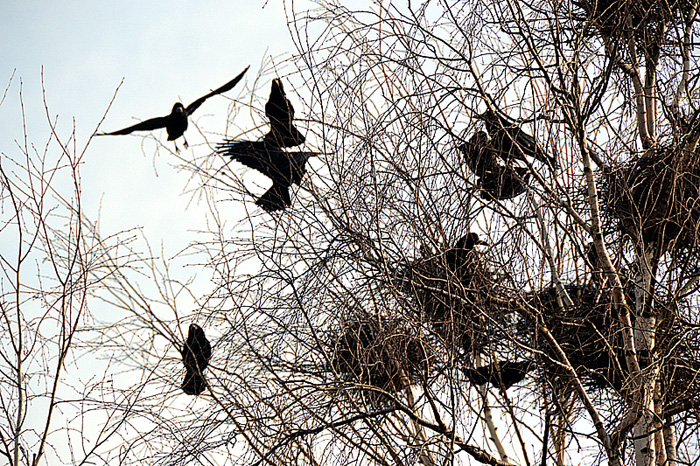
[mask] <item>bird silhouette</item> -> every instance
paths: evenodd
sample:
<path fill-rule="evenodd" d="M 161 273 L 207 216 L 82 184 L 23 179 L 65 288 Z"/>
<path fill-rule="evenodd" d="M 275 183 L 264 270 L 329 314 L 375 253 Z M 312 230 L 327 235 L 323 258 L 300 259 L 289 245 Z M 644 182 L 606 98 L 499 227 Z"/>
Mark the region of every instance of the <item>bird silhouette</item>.
<path fill-rule="evenodd" d="M 495 156 L 495 151 L 492 147 L 487 133 L 479 130 L 469 141 L 458 147 L 464 157 L 466 163 L 470 170 L 478 176 L 480 176 L 492 167 L 496 163 Z"/>
<path fill-rule="evenodd" d="M 509 200 L 525 192 L 530 174 L 529 168 L 514 166 L 505 166 L 498 164 L 494 164 L 489 170 L 483 173 L 479 180 L 478 184 L 482 187 L 483 191 L 480 197 L 488 199 L 493 198 L 500 200 Z"/>
<path fill-rule="evenodd" d="M 479 386 L 488 383 L 495 387 L 502 387 L 506 389 L 523 380 L 530 371 L 534 370 L 536 366 L 534 361 L 530 360 L 515 362 L 507 361 L 499 362 L 498 364 L 494 363 L 476 368 L 464 368 L 465 374 L 472 383 Z"/>
<path fill-rule="evenodd" d="M 492 144 L 502 158 L 507 161 L 514 159 L 527 161 L 526 156 L 530 156 L 542 162 L 554 170 L 557 166 L 557 161 L 555 157 L 547 155 L 532 136 L 528 134 L 514 121 L 504 115 L 500 115 L 489 109 L 478 117 L 484 121 L 486 130 L 491 138 Z"/>
<path fill-rule="evenodd" d="M 457 148 L 461 151 L 468 167 L 477 177 L 477 185 L 483 189 L 481 198 L 503 200 L 511 199 L 521 194 L 526 190 L 530 172 L 528 168 L 512 165 L 512 160 L 506 165 L 502 165 L 496 160 L 497 156 L 507 160 L 508 156 L 503 156 L 498 148 L 494 146 L 493 140 L 489 140 L 488 135 L 483 132 L 478 132 L 466 143 Z"/>
<path fill-rule="evenodd" d="M 302 144 L 305 140 L 305 138 L 294 125 L 293 122 L 295 112 L 292 104 L 286 96 L 283 85 L 280 79 L 277 78 L 272 80 L 270 96 L 265 106 L 265 111 L 266 115 L 270 121 L 270 131 L 265 135 L 264 139 L 268 144 L 279 147 L 292 147 Z"/>
<path fill-rule="evenodd" d="M 201 394 L 206 386 L 206 382 L 202 373 L 207 367 L 212 354 L 211 346 L 204 333 L 203 329 L 195 323 L 189 326 L 188 336 L 181 352 L 184 365 L 186 369 L 186 374 L 181 388 L 186 394 L 195 395 Z"/>
<path fill-rule="evenodd" d="M 226 92 L 233 88 L 243 77 L 249 67 L 246 67 L 239 75 L 224 85 L 204 96 L 196 100 L 186 107 L 180 102 L 175 103 L 170 114 L 166 116 L 152 118 L 120 130 L 106 133 L 98 133 L 97 136 L 114 135 L 124 135 L 129 134 L 135 131 L 149 131 L 165 127 L 168 135 L 167 141 L 174 141 L 183 135 L 188 126 L 188 117 L 192 114 L 209 98 L 215 95 Z M 189 146 L 185 138 L 184 144 L 186 148 Z M 175 142 L 176 151 L 179 151 Z"/>
<path fill-rule="evenodd" d="M 269 212 L 282 210 L 292 204 L 288 188 L 293 184 L 299 184 L 306 171 L 305 166 L 308 159 L 319 154 L 315 152 L 286 152 L 279 147 L 266 141 L 242 141 L 228 140 L 218 145 L 217 150 L 219 154 L 227 156 L 263 174 L 272 180 L 272 187 L 257 200 L 255 204 Z"/>
<path fill-rule="evenodd" d="M 453 271 L 457 271 L 468 262 L 469 255 L 476 245 L 486 245 L 487 243 L 479 238 L 478 234 L 470 232 L 464 236 L 457 240 L 454 247 L 447 249 L 445 253 L 445 260 L 447 264 Z"/>

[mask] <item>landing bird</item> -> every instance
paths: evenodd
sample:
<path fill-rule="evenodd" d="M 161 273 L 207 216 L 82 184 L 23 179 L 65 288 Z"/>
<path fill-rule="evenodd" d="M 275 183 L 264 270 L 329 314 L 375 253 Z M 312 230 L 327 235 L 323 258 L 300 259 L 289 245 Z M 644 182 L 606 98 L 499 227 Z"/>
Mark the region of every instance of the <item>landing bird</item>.
<path fill-rule="evenodd" d="M 472 383 L 479 386 L 488 383 L 495 387 L 501 387 L 501 382 L 504 389 L 508 389 L 515 384 L 521 381 L 526 377 L 527 373 L 535 369 L 535 362 L 531 360 L 525 360 L 517 362 L 504 361 L 497 364 L 493 363 L 489 365 L 476 368 L 477 369 L 467 368 L 463 369 L 466 375 Z"/>
<path fill-rule="evenodd" d="M 223 93 L 232 89 L 243 77 L 249 67 L 246 67 L 246 69 L 233 79 L 219 88 L 196 100 L 186 107 L 181 102 L 174 103 L 171 113 L 167 116 L 152 118 L 123 129 L 117 131 L 106 133 L 99 133 L 98 136 L 109 135 L 124 135 L 129 134 L 135 131 L 149 131 L 165 127 L 168 135 L 167 141 L 173 141 L 184 135 L 188 125 L 188 117 L 209 98 L 215 95 Z M 186 148 L 189 146 L 185 138 L 184 144 Z M 179 152 L 176 144 L 176 150 Z"/>
<path fill-rule="evenodd" d="M 270 96 L 265 106 L 265 112 L 270 122 L 271 130 L 265 135 L 264 139 L 268 144 L 279 147 L 292 147 L 302 144 L 305 140 L 305 138 L 294 125 L 293 122 L 295 112 L 292 104 L 286 96 L 283 85 L 280 79 L 273 79 L 271 89 Z"/>
<path fill-rule="evenodd" d="M 532 136 L 523 131 L 519 125 L 514 121 L 503 115 L 499 115 L 488 109 L 486 112 L 478 116 L 485 124 L 486 130 L 491 138 L 493 146 L 506 161 L 516 159 L 526 161 L 525 156 L 530 156 L 544 163 L 554 170 L 557 166 L 556 158 L 548 156 Z"/>
<path fill-rule="evenodd" d="M 222 155 L 229 156 L 248 167 L 256 170 L 272 180 L 272 187 L 257 200 L 256 204 L 268 212 L 282 210 L 291 205 L 291 200 L 288 188 L 293 184 L 300 184 L 302 178 L 306 171 L 305 164 L 310 157 L 320 155 L 316 152 L 285 152 L 275 145 L 271 144 L 265 140 L 261 141 L 240 141 L 228 140 L 218 145 L 217 152 Z"/>
<path fill-rule="evenodd" d="M 186 374 L 182 386 L 183 391 L 187 394 L 194 395 L 198 395 L 202 393 L 206 385 L 203 373 L 208 364 L 212 354 L 211 346 L 204 333 L 203 329 L 196 324 L 190 324 L 189 329 L 188 336 L 184 346 L 181 352 L 184 365 L 186 369 Z"/>

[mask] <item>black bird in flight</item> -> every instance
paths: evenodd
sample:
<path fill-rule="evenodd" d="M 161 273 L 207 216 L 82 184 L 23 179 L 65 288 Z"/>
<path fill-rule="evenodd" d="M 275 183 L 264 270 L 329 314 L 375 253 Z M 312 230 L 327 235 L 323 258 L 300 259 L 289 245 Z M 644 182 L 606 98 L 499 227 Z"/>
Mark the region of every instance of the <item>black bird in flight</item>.
<path fill-rule="evenodd" d="M 187 394 L 194 395 L 198 395 L 202 393 L 206 386 L 203 372 L 208 365 L 212 352 L 211 346 L 204 333 L 203 329 L 196 324 L 190 324 L 187 339 L 181 352 L 184 365 L 186 369 L 186 374 L 182 386 L 183 391 Z"/>
<path fill-rule="evenodd" d="M 282 210 L 292 204 L 288 188 L 293 184 L 299 184 L 306 171 L 305 164 L 310 157 L 320 155 L 316 152 L 287 152 L 265 140 L 261 141 L 242 141 L 228 140 L 218 145 L 217 152 L 258 171 L 272 180 L 272 187 L 257 200 L 256 204 L 268 212 Z"/>
<path fill-rule="evenodd" d="M 192 114 L 209 98 L 215 95 L 230 91 L 243 77 L 249 67 L 246 67 L 246 69 L 233 79 L 224 85 L 204 96 L 196 100 L 186 107 L 180 102 L 175 103 L 170 114 L 166 116 L 152 118 L 123 129 L 117 131 L 106 133 L 99 133 L 100 136 L 107 135 L 124 135 L 129 134 L 135 131 L 149 131 L 165 127 L 168 135 L 167 141 L 173 141 L 184 135 L 184 133 L 188 126 L 188 117 Z M 189 147 L 185 138 L 184 144 L 186 148 Z M 176 144 L 176 150 L 179 151 Z"/>
<path fill-rule="evenodd" d="M 530 156 L 549 166 L 551 169 L 555 170 L 557 166 L 557 161 L 555 157 L 547 155 L 532 136 L 523 131 L 519 125 L 514 121 L 503 115 L 498 115 L 489 109 L 478 117 L 484 121 L 486 130 L 491 138 L 493 146 L 504 160 L 508 161 L 514 159 L 526 161 L 525 156 Z"/>
<path fill-rule="evenodd" d="M 488 383 L 495 387 L 502 387 L 506 389 L 521 381 L 526 377 L 527 373 L 535 369 L 535 362 L 531 360 L 526 360 L 517 362 L 505 361 L 476 368 L 465 368 L 464 371 L 466 375 L 472 383 L 479 386 Z"/>
<path fill-rule="evenodd" d="M 279 147 L 292 147 L 302 144 L 305 140 L 305 136 L 300 133 L 298 129 L 294 126 L 293 121 L 295 112 L 292 104 L 286 96 L 283 85 L 280 79 L 277 78 L 272 80 L 270 96 L 265 106 L 265 112 L 270 122 L 271 130 L 265 135 L 264 139 L 268 144 Z"/>

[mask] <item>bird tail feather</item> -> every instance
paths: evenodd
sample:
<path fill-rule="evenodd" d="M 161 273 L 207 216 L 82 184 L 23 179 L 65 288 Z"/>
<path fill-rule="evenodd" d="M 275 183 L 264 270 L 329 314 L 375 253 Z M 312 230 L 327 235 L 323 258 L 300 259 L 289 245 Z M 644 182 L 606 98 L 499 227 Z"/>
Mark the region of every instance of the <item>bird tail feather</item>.
<path fill-rule="evenodd" d="M 261 207 L 268 212 L 283 210 L 291 204 L 291 200 L 288 187 L 278 184 L 272 184 L 274 185 L 256 201 L 256 205 Z"/>
<path fill-rule="evenodd" d="M 193 395 L 199 395 L 205 390 L 206 384 L 204 377 L 200 374 L 196 372 L 192 372 L 188 370 L 186 373 L 184 381 L 181 387 L 186 394 Z"/>

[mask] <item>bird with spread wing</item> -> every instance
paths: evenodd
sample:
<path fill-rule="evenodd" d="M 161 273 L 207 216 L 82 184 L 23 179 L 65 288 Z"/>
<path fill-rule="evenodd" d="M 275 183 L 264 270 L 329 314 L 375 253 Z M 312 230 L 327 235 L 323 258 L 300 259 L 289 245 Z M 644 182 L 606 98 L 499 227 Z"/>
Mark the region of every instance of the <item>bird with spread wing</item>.
<path fill-rule="evenodd" d="M 135 131 L 149 131 L 165 127 L 168 135 L 167 141 L 174 141 L 183 135 L 188 126 L 188 117 L 194 113 L 208 98 L 229 91 L 243 78 L 249 67 L 246 67 L 241 73 L 229 82 L 204 96 L 194 101 L 186 107 L 180 102 L 175 103 L 170 114 L 165 116 L 152 118 L 117 131 L 105 133 L 99 133 L 98 136 L 111 135 L 124 135 L 129 134 Z M 184 145 L 188 147 L 186 139 Z M 176 144 L 176 150 L 179 151 Z"/>
<path fill-rule="evenodd" d="M 282 210 L 292 204 L 288 188 L 293 184 L 299 184 L 306 171 L 306 163 L 310 157 L 320 155 L 316 152 L 299 151 L 295 152 L 287 152 L 276 146 L 271 144 L 264 140 L 260 141 L 239 141 L 231 140 L 221 143 L 217 148 L 217 152 L 223 155 L 228 156 L 248 167 L 254 169 L 271 179 L 274 184 L 255 203 L 268 212 Z"/>

